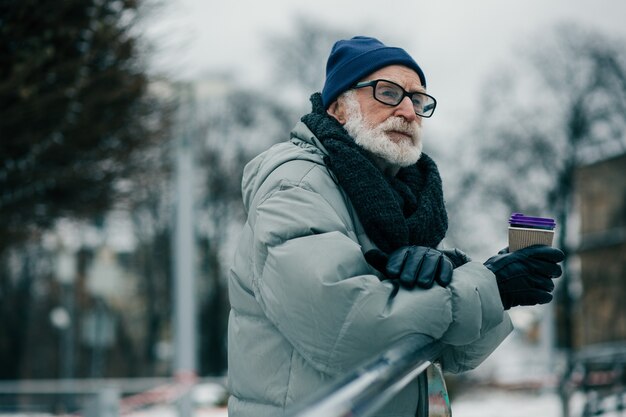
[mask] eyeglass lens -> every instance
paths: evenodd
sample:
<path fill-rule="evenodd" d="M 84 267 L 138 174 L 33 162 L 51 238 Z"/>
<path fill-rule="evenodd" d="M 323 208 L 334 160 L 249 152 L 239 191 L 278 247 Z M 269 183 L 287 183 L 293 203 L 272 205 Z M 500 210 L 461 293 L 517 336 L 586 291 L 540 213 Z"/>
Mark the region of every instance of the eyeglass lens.
<path fill-rule="evenodd" d="M 400 104 L 400 103 L 404 97 L 404 90 L 398 85 L 382 80 L 377 82 L 374 91 L 374 97 L 378 100 L 386 104 L 394 106 Z M 423 115 L 428 116 L 434 109 L 434 102 L 432 98 L 427 95 L 417 92 L 409 94 L 413 104 L 414 110 L 418 115 Z"/>

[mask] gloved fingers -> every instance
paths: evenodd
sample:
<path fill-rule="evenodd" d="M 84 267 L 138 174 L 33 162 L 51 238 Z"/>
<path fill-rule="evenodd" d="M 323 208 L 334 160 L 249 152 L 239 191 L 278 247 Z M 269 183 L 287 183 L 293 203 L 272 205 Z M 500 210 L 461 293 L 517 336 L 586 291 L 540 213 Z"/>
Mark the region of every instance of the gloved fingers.
<path fill-rule="evenodd" d="M 545 245 L 534 245 L 529 247 L 518 250 L 517 252 L 523 253 L 525 255 L 532 258 L 541 259 L 549 262 L 556 263 L 563 261 L 565 257 L 564 253 L 560 249 Z"/>
<path fill-rule="evenodd" d="M 542 276 L 532 275 L 527 278 L 530 284 L 534 287 L 545 291 L 552 292 L 555 286 L 551 278 L 547 278 Z"/>
<path fill-rule="evenodd" d="M 552 296 L 549 292 L 538 290 L 525 291 L 527 292 L 520 298 L 521 303 L 519 305 L 529 306 L 533 306 L 537 304 L 544 304 L 548 303 L 552 300 Z"/>
<path fill-rule="evenodd" d="M 512 253 L 505 253 L 496 255 L 491 257 L 486 261 L 484 263 L 492 272 L 496 273 L 511 264 L 517 263 L 521 260 L 526 258 L 525 256 L 517 254 L 517 251 Z"/>
<path fill-rule="evenodd" d="M 563 260 L 563 252 L 556 248 L 544 245 L 536 245 L 524 248 L 510 253 L 503 253 L 489 258 L 484 264 L 495 273 L 515 263 L 516 268 L 526 268 L 526 264 L 533 261 L 539 262 L 555 264 Z M 552 275 L 558 271 L 555 270 L 551 273 L 545 275 Z M 535 271 L 540 272 L 542 268 L 540 268 Z"/>
<path fill-rule="evenodd" d="M 386 266 L 387 277 L 394 279 L 399 279 L 400 284 L 406 288 L 413 289 L 416 285 L 422 288 L 431 288 L 436 280 L 443 287 L 449 285 L 452 279 L 454 264 L 445 256 L 437 250 L 431 248 L 419 246 L 409 246 L 394 251 L 388 258 Z M 371 260 L 370 264 L 375 264 L 383 258 L 378 254 L 371 251 L 366 254 L 366 259 Z"/>
<path fill-rule="evenodd" d="M 529 274 L 538 274 L 546 277 L 557 278 L 562 274 L 562 270 L 560 266 L 553 262 L 533 257 L 529 257 L 525 254 L 518 251 L 505 255 L 497 255 L 484 262 L 486 266 L 497 275 L 508 278 L 516 276 L 521 276 Z"/>
<path fill-rule="evenodd" d="M 471 261 L 471 258 L 464 253 L 464 252 L 457 248 L 451 249 L 445 249 L 441 251 L 452 263 L 454 268 L 459 267 Z"/>
<path fill-rule="evenodd" d="M 529 271 L 546 277 L 555 278 L 559 277 L 562 273 L 561 266 L 555 263 L 534 258 L 528 258 L 525 263 Z"/>
<path fill-rule="evenodd" d="M 388 274 L 389 278 L 394 279 L 399 278 L 400 274 L 404 267 L 405 262 L 409 254 L 409 247 L 406 247 L 395 251 L 390 255 L 386 266 L 386 270 Z"/>
<path fill-rule="evenodd" d="M 369 265 L 373 267 L 386 276 L 386 265 L 388 260 L 388 256 L 383 252 L 377 249 L 372 249 L 365 253 L 364 256 Z"/>
<path fill-rule="evenodd" d="M 548 263 L 543 266 L 543 267 L 542 271 L 538 272 L 542 275 L 552 278 L 556 278 L 560 277 L 562 273 L 562 269 L 560 265 L 556 264 Z"/>
<path fill-rule="evenodd" d="M 435 278 L 439 285 L 445 288 L 449 285 L 452 279 L 453 272 L 454 266 L 452 262 L 445 256 L 441 255 L 440 259 L 438 271 Z"/>
<path fill-rule="evenodd" d="M 562 270 L 561 266 L 557 265 L 555 266 L 558 267 L 554 269 L 550 276 L 552 278 L 557 278 L 561 276 L 562 274 Z"/>
<path fill-rule="evenodd" d="M 554 283 L 550 277 L 540 273 L 534 273 L 529 271 L 521 272 L 501 278 L 498 281 L 499 286 L 506 286 L 508 292 L 526 291 L 535 288 L 539 288 L 546 291 L 552 291 L 554 288 Z"/>
<path fill-rule="evenodd" d="M 417 285 L 421 286 L 425 284 L 419 282 L 422 277 L 422 271 L 425 267 L 427 260 L 428 248 L 415 246 L 410 248 L 409 252 L 404 263 L 403 269 L 400 275 L 400 280 L 403 285 L 408 288 L 413 288 Z M 432 281 L 433 277 L 429 285 L 432 286 Z M 427 270 L 428 266 L 426 266 Z"/>
<path fill-rule="evenodd" d="M 472 261 L 471 257 L 461 250 L 457 248 L 455 248 L 455 252 L 457 252 L 459 256 L 464 262 L 465 263 L 471 262 Z"/>
<path fill-rule="evenodd" d="M 421 259 L 421 264 L 418 270 L 417 269 L 416 283 L 419 287 L 427 289 L 432 287 L 438 272 L 439 266 L 439 262 L 442 256 L 440 252 L 427 249 Z"/>
<path fill-rule="evenodd" d="M 551 293 L 547 292 L 543 292 L 539 291 L 536 295 L 537 304 L 546 304 L 553 300 L 553 296 Z"/>
<path fill-rule="evenodd" d="M 533 290 L 519 290 L 507 292 L 506 297 L 509 301 L 510 307 L 519 306 L 530 306 L 540 304 L 544 304 L 548 303 L 553 299 L 553 295 L 551 293 L 537 289 Z"/>
<path fill-rule="evenodd" d="M 498 254 L 508 254 L 509 252 L 509 248 L 508 246 L 504 248 L 499 251 Z"/>

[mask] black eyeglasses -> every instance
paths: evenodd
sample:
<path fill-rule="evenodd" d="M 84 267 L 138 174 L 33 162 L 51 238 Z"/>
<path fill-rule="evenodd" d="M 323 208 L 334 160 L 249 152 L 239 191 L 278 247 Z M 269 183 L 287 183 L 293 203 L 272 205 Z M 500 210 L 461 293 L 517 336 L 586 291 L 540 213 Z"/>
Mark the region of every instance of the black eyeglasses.
<path fill-rule="evenodd" d="M 373 98 L 386 105 L 395 106 L 399 105 L 405 97 L 409 97 L 413 105 L 416 115 L 427 118 L 433 115 L 436 105 L 436 99 L 428 94 L 420 92 L 414 92 L 410 93 L 405 90 L 399 85 L 388 80 L 378 79 L 378 80 L 359 82 L 353 88 L 373 87 Z"/>

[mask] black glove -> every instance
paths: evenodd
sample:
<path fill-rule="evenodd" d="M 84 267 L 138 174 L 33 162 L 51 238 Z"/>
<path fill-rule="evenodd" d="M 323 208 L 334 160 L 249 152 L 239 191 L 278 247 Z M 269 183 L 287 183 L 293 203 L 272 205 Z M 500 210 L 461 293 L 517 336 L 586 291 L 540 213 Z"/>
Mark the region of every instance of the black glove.
<path fill-rule="evenodd" d="M 386 266 L 388 259 L 388 255 L 378 249 L 372 249 L 364 254 L 366 261 L 372 266 L 378 270 L 381 274 L 386 275 Z"/>
<path fill-rule="evenodd" d="M 544 304 L 550 302 L 553 297 L 551 293 L 554 288 L 553 278 L 559 277 L 562 272 L 561 268 L 557 263 L 563 261 L 565 255 L 559 249 L 543 245 L 536 245 L 515 251 L 511 253 L 503 252 L 489 259 L 483 264 L 495 274 L 500 295 L 505 310 L 518 305 L 527 305 Z"/>
<path fill-rule="evenodd" d="M 431 248 L 419 246 L 407 246 L 396 250 L 389 257 L 386 267 L 387 276 L 392 279 L 399 279 L 401 285 L 410 289 L 414 288 L 416 285 L 422 288 L 431 288 L 435 281 L 444 288 L 451 282 L 453 269 L 453 265 L 451 261 L 439 251 Z"/>
<path fill-rule="evenodd" d="M 471 258 L 464 253 L 464 252 L 457 248 L 450 249 L 446 249 L 440 250 L 444 255 L 449 258 L 453 265 L 455 269 L 465 264 L 466 263 L 471 262 Z"/>

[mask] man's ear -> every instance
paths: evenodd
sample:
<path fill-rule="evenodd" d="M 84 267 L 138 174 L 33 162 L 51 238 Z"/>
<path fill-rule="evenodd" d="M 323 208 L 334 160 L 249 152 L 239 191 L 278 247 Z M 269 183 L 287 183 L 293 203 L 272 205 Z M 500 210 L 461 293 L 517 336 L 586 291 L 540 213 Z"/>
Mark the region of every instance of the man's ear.
<path fill-rule="evenodd" d="M 342 100 L 337 99 L 331 103 L 327 110 L 328 114 L 333 117 L 343 126 L 346 122 L 346 115 L 345 106 Z"/>

